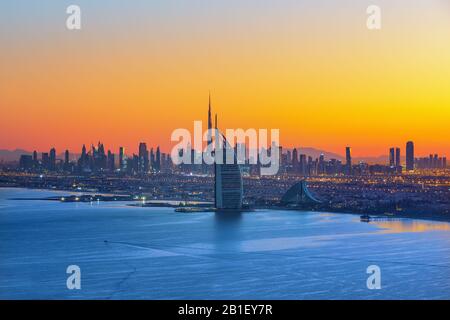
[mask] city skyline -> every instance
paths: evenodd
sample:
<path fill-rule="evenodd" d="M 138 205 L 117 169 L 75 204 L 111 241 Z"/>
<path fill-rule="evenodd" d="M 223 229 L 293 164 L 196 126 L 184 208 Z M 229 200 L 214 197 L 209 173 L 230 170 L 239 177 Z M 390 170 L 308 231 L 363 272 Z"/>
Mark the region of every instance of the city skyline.
<path fill-rule="evenodd" d="M 118 154 L 112 150 L 104 147 L 104 143 L 98 142 L 97 147 L 92 144 L 88 150 L 84 144 L 80 153 L 72 153 L 67 149 L 58 155 L 55 148 L 51 148 L 49 152 L 39 152 L 35 150 L 31 153 L 20 154 L 19 167 L 23 169 L 46 169 L 52 171 L 57 171 L 57 163 L 60 163 L 59 171 L 78 171 L 85 167 L 96 168 L 112 172 L 117 169 L 124 170 L 131 165 L 135 173 L 145 174 L 152 171 L 159 172 L 162 167 L 169 168 L 182 167 L 187 164 L 176 165 L 172 163 L 171 153 L 162 152 L 159 146 L 148 148 L 146 142 L 139 142 L 139 153 L 127 153 L 124 147 L 119 147 Z M 351 147 L 345 147 L 346 154 L 345 158 L 338 158 L 321 153 L 318 157 L 306 153 L 300 148 L 286 149 L 280 146 L 280 156 L 279 160 L 280 165 L 293 167 L 289 170 L 306 176 L 314 173 L 326 173 L 325 167 L 326 163 L 340 167 L 333 169 L 346 175 L 353 175 L 355 168 L 365 164 L 376 171 L 401 174 L 404 168 L 407 172 L 416 169 L 447 169 L 446 155 L 440 155 L 436 153 L 431 153 L 425 157 L 414 154 L 414 141 L 407 141 L 405 151 L 406 155 L 401 157 L 401 148 L 393 147 L 389 149 L 389 154 L 384 161 L 373 163 L 352 157 Z M 184 167 L 184 169 L 198 171 L 193 159 L 200 153 L 189 145 L 183 151 L 191 155 L 193 167 Z M 249 156 L 250 151 L 245 144 L 239 144 L 239 148 L 245 148 L 245 164 L 250 166 L 252 160 Z M 201 168 L 201 172 L 206 174 L 210 171 L 206 168 Z M 286 168 L 275 174 L 287 173 Z M 233 148 L 236 153 L 237 144 Z"/>
<path fill-rule="evenodd" d="M 296 153 L 303 149 L 308 150 L 313 150 L 320 153 L 320 157 L 327 153 L 331 158 L 342 159 L 345 163 L 349 174 L 351 173 L 352 163 L 352 159 L 356 159 L 370 163 L 380 163 L 387 157 L 389 166 L 400 168 L 403 159 L 408 170 L 412 170 L 414 166 L 413 162 L 417 159 L 424 159 L 428 157 L 433 158 L 437 158 L 438 154 L 433 152 L 422 155 L 415 154 L 414 142 L 410 140 L 406 142 L 405 152 L 406 156 L 401 156 L 401 147 L 389 147 L 387 154 L 375 156 L 362 156 L 354 158 L 352 155 L 352 147 L 346 145 L 344 154 L 330 152 L 325 150 L 321 150 L 310 147 L 306 147 L 294 146 L 285 148 L 281 145 L 282 150 Z M 144 162 L 143 154 L 147 154 L 148 158 L 147 142 L 141 140 L 137 149 L 132 148 L 128 149 L 121 144 L 118 148 L 119 159 L 118 163 L 121 164 L 124 156 L 133 156 L 137 155 L 141 162 Z M 70 153 L 70 150 L 66 148 L 63 153 L 58 154 L 63 156 L 66 162 L 70 155 L 75 156 L 83 155 L 86 151 L 86 144 L 82 144 L 81 153 L 74 152 Z M 19 151 L 23 153 L 32 153 L 36 161 L 36 154 L 41 153 L 43 157 L 49 154 L 44 150 L 38 150 L 34 149 L 33 152 L 17 148 L 13 150 L 0 149 L 0 151 Z M 209 93 L 208 100 L 207 129 L 212 130 L 211 93 Z M 154 148 L 159 153 L 166 154 L 170 154 L 172 150 L 163 150 L 160 145 L 150 146 L 152 154 Z M 58 155 L 56 149 L 53 145 L 49 151 L 54 160 Z M 96 153 L 95 145 L 91 141 L 88 153 Z M 211 143 L 211 136 L 208 135 L 207 141 L 203 143 L 202 149 Z M 103 149 L 104 144 L 99 139 L 98 147 Z M 108 155 L 112 154 L 113 159 L 115 152 L 108 148 Z M 231 145 L 235 146 L 236 141 L 231 141 Z M 215 114 L 215 122 L 217 125 L 217 114 Z M 440 159 L 446 158 L 445 152 Z M 0 161 L 4 161 L 1 154 L 0 155 Z M 201 151 L 193 148 L 191 150 Z M 250 149 L 246 148 L 247 152 Z"/>
<path fill-rule="evenodd" d="M 19 160 L 20 155 L 25 154 L 31 155 L 35 152 L 40 155 L 44 153 L 49 153 L 49 150 L 54 149 L 56 150 L 56 158 L 59 160 L 64 160 L 66 152 L 69 152 L 71 161 L 82 154 L 83 146 L 88 146 L 88 152 L 92 152 L 92 147 L 95 147 L 95 144 L 82 144 L 74 150 L 65 148 L 59 149 L 52 147 L 48 149 L 38 150 L 26 150 L 18 148 L 12 150 L 0 149 L 0 152 L 7 152 L 15 155 L 2 156 L 0 153 L 0 161 L 5 162 L 14 162 Z M 330 158 L 335 158 L 346 162 L 346 148 L 350 147 L 343 147 L 343 153 L 335 153 L 307 146 L 305 147 L 296 147 L 286 148 L 282 146 L 283 152 L 296 150 L 297 153 L 302 151 L 307 155 L 314 154 L 314 153 L 327 155 Z M 386 153 L 376 156 L 367 156 L 351 157 L 352 160 L 363 161 L 368 163 L 391 164 L 391 152 L 393 148 L 386 148 Z M 139 155 L 139 145 L 147 142 L 137 142 L 135 149 L 130 150 L 120 145 L 116 150 L 107 147 L 107 150 L 118 156 L 122 153 L 127 156 Z M 397 165 L 399 160 L 406 166 L 407 159 L 406 148 L 395 147 L 395 165 Z M 432 151 L 421 154 L 414 153 L 414 159 L 423 159 L 432 156 L 447 157 L 447 154 L 440 154 Z M 170 155 L 170 150 L 163 150 L 157 145 L 152 145 L 148 148 L 156 150 L 158 147 L 161 153 Z M 402 150 L 401 155 L 397 156 L 397 150 Z M 104 144 L 100 140 L 98 143 Z M 116 162 L 119 163 L 118 159 Z"/>
<path fill-rule="evenodd" d="M 440 1 L 424 2 L 416 0 L 408 3 L 407 11 L 399 4 L 383 1 L 379 3 L 383 10 L 383 28 L 375 32 L 366 29 L 366 5 L 352 5 L 347 1 L 332 1 L 327 7 L 303 1 L 201 3 L 192 1 L 175 6 L 161 1 L 141 2 L 125 5 L 112 1 L 106 10 L 98 1 L 78 1 L 85 19 L 79 32 L 68 31 L 64 25 L 66 5 L 50 1 L 22 4 L 1 2 L 0 9 L 1 40 L 4 45 L 1 55 L 0 96 L 2 115 L 0 122 L 0 149 L 46 150 L 50 148 L 77 150 L 80 144 L 102 141 L 116 151 L 121 146 L 133 151 L 137 141 L 146 141 L 165 150 L 170 148 L 170 132 L 204 117 L 205 93 L 211 89 L 215 109 L 224 114 L 220 121 L 223 128 L 280 128 L 280 142 L 284 147 L 309 146 L 341 154 L 344 146 L 351 146 L 354 157 L 382 155 L 392 145 L 402 145 L 409 140 L 416 141 L 416 154 L 426 155 L 430 152 L 449 155 L 450 129 L 446 123 L 450 115 L 450 94 L 445 85 L 450 74 L 449 15 L 448 6 Z"/>

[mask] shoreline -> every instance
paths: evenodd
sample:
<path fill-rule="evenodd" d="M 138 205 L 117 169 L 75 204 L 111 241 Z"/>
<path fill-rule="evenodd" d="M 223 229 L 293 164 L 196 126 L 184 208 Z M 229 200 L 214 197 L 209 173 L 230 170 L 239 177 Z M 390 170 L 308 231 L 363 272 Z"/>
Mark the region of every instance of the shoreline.
<path fill-rule="evenodd" d="M 69 203 L 74 202 L 87 203 L 96 201 L 111 202 L 128 201 L 130 207 L 139 207 L 143 208 L 150 207 L 159 207 L 172 208 L 177 212 L 191 213 L 204 212 L 217 212 L 205 206 L 211 202 L 195 200 L 191 201 L 172 199 L 164 199 L 144 200 L 146 203 L 142 203 L 143 200 L 130 195 L 125 195 L 122 193 L 97 193 L 90 191 L 85 192 L 62 189 L 53 189 L 31 188 L 4 186 L 0 186 L 0 189 L 16 189 L 59 192 L 67 192 L 71 195 L 65 195 L 36 198 L 21 198 L 19 197 L 7 199 L 10 200 L 29 200 L 52 201 L 65 202 Z M 282 210 L 287 211 L 310 212 L 339 214 L 354 215 L 360 216 L 365 215 L 372 217 L 390 219 L 407 219 L 427 221 L 443 222 L 450 223 L 450 217 L 436 215 L 404 213 L 402 214 L 391 214 L 389 215 L 377 212 L 364 212 L 338 211 L 290 207 L 272 206 L 254 206 L 240 212 L 251 212 L 257 210 Z M 187 205 L 176 205 L 172 202 L 187 203 Z M 78 197 L 73 193 L 79 193 Z"/>

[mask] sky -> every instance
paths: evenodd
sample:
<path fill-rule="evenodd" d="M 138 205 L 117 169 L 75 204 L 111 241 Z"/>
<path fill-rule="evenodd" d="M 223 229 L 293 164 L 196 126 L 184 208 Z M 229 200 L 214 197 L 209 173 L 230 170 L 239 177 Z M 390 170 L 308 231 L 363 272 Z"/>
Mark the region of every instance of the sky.
<path fill-rule="evenodd" d="M 231 128 L 279 129 L 282 147 L 314 147 L 343 155 L 346 146 L 351 146 L 354 157 L 386 155 L 389 148 L 399 146 L 404 151 L 407 140 L 415 141 L 416 155 L 435 153 L 450 156 L 450 2 L 442 0 L 373 0 L 369 1 L 329 0 L 229 0 L 225 1 L 173 0 L 108 0 L 76 0 L 66 1 L 38 0 L 1 1 L 0 8 L 0 149 L 47 150 L 54 146 L 60 153 L 67 148 L 80 153 L 81 145 L 102 142 L 115 153 L 121 145 L 129 152 L 136 152 L 140 140 L 169 152 L 174 143 L 170 141 L 171 132 L 178 128 L 193 129 L 193 120 L 206 120 L 209 91 L 212 96 L 213 113 L 218 113 L 220 129 Z M 81 7 L 81 30 L 66 29 L 66 7 L 75 3 Z M 371 3 L 381 7 L 381 30 L 368 30 L 366 9 Z"/>

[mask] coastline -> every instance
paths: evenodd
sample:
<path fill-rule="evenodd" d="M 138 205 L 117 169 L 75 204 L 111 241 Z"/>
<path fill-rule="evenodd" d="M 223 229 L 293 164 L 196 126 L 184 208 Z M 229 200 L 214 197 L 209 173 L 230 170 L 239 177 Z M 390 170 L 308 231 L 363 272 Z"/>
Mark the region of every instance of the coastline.
<path fill-rule="evenodd" d="M 109 202 L 127 201 L 131 207 L 139 207 L 143 208 L 150 207 L 161 207 L 172 208 L 177 212 L 191 213 L 204 212 L 216 212 L 209 205 L 212 203 L 207 201 L 172 199 L 155 199 L 143 200 L 130 195 L 125 195 L 122 193 L 97 193 L 90 191 L 85 192 L 63 189 L 23 188 L 25 187 L 0 186 L 0 189 L 18 189 L 43 191 L 64 192 L 70 193 L 69 197 L 65 195 L 59 196 L 35 198 L 11 198 L 11 200 L 37 200 L 67 202 L 92 202 L 96 201 Z M 372 217 L 387 219 L 410 219 L 427 221 L 446 222 L 450 223 L 450 217 L 431 214 L 421 214 L 402 212 L 402 214 L 387 214 L 376 212 L 343 211 L 335 210 L 300 207 L 266 206 L 252 206 L 240 212 L 251 212 L 255 210 L 279 210 L 303 212 L 331 213 L 336 214 L 356 215 L 360 216 L 365 215 Z"/>

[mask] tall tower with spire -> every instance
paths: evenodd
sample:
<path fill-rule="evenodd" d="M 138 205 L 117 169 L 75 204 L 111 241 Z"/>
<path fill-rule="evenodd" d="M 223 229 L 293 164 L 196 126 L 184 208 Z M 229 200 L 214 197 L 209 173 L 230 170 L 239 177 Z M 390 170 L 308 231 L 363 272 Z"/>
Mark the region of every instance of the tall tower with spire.
<path fill-rule="evenodd" d="M 211 95 L 209 92 L 208 114 L 208 140 L 207 142 L 209 146 L 212 142 L 212 137 L 211 133 L 212 127 L 211 107 Z"/>

